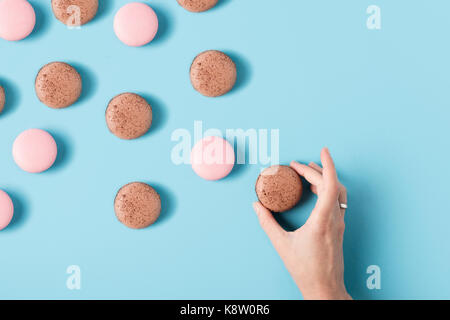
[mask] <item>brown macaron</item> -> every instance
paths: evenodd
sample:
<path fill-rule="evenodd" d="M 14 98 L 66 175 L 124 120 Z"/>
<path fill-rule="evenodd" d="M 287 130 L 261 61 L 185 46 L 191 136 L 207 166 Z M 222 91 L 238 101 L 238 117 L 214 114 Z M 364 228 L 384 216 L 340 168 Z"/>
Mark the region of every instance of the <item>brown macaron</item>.
<path fill-rule="evenodd" d="M 276 165 L 268 168 L 263 171 L 258 178 L 255 187 L 257 196 L 259 200 L 265 207 L 273 212 L 279 212 L 279 213 L 287 211 L 291 209 L 300 201 L 302 194 L 302 183 L 299 175 L 291 168 L 287 166 Z"/>
<path fill-rule="evenodd" d="M 97 13 L 99 4 L 97 0 L 52 0 L 51 3 L 53 12 L 56 18 L 60 21 L 66 25 L 75 27 L 83 25 L 87 23 L 93 19 Z M 77 12 L 77 6 L 80 9 Z M 108 1 L 112 0 L 105 0 Z"/>
<path fill-rule="evenodd" d="M 109 103 L 105 115 L 108 128 L 113 134 L 122 139 L 129 140 L 138 138 L 144 135 L 150 129 L 152 122 L 152 109 L 149 103 L 142 96 L 132 93 L 123 93 L 113 98 Z"/>
<path fill-rule="evenodd" d="M 82 90 L 82 80 L 80 74 L 69 64 L 61 62 L 52 62 L 41 68 L 35 80 L 35 88 L 37 96 L 41 102 L 49 107 L 57 109 L 65 108 L 75 103 L 80 97 Z"/>
<path fill-rule="evenodd" d="M 0 114 L 3 110 L 5 105 L 5 92 L 3 87 L 1 85 L 0 88 Z"/>
<path fill-rule="evenodd" d="M 209 97 L 216 97 L 224 95 L 232 89 L 236 83 L 237 75 L 236 65 L 229 56 L 222 52 L 214 50 L 206 51 L 198 55 L 194 60 L 191 66 L 190 73 L 191 82 L 195 90 L 196 90 L 203 95 Z"/>
<path fill-rule="evenodd" d="M 187 10 L 193 12 L 203 12 L 208 10 L 214 7 L 218 2 L 218 0 L 177 0 L 180 5 Z"/>
<path fill-rule="evenodd" d="M 159 195 L 152 187 L 147 184 L 139 182 L 133 182 L 122 187 L 117 194 L 114 203 L 114 207 L 116 215 L 119 221 L 128 227 L 134 229 L 140 229 L 145 228 L 153 224 L 159 218 L 161 211 L 161 200 Z"/>

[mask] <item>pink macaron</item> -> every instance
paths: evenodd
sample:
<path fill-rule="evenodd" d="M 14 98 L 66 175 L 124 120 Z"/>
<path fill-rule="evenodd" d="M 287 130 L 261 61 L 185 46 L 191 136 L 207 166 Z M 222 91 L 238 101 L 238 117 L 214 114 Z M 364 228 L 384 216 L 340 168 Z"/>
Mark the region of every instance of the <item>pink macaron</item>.
<path fill-rule="evenodd" d="M 6 228 L 10 223 L 13 217 L 14 209 L 13 203 L 11 199 L 7 193 L 1 190 L 0 191 L 0 230 L 2 230 Z"/>
<path fill-rule="evenodd" d="M 197 175 L 206 180 L 219 180 L 227 176 L 233 169 L 235 161 L 235 155 L 234 150 L 230 143 L 222 138 L 221 137 L 211 136 L 203 139 L 196 143 L 191 152 L 191 164 L 192 168 Z"/>
<path fill-rule="evenodd" d="M 12 151 L 14 160 L 19 167 L 26 172 L 35 173 L 39 173 L 47 170 L 54 164 L 57 154 L 57 145 L 53 137 L 46 131 L 39 129 L 30 129 L 21 133 L 14 142 Z"/>
<path fill-rule="evenodd" d="M 26 38 L 34 30 L 36 19 L 35 12 L 31 4 L 25 0 L 0 0 L 0 38 L 10 41 L 17 41 Z"/>
<path fill-rule="evenodd" d="M 114 20 L 114 30 L 117 37 L 124 43 L 129 46 L 137 47 L 145 45 L 152 41 L 156 35 L 158 30 L 158 19 L 156 13 L 151 7 L 144 3 L 136 2 L 135 2 L 124 5 L 116 14 Z"/>

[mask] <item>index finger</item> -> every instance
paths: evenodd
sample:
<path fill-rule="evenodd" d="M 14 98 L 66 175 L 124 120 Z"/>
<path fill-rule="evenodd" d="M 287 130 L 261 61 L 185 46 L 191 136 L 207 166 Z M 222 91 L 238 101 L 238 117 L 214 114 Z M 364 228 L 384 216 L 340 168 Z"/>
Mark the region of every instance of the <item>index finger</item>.
<path fill-rule="evenodd" d="M 323 175 L 326 187 L 328 186 L 333 188 L 334 187 L 338 188 L 338 182 L 337 175 L 334 163 L 328 148 L 324 148 L 321 152 L 321 160 L 323 168 Z"/>
<path fill-rule="evenodd" d="M 294 161 L 292 161 L 290 165 L 299 175 L 304 177 L 307 181 L 313 185 L 317 186 L 321 184 L 323 179 L 321 174 L 319 172 L 312 168 Z"/>

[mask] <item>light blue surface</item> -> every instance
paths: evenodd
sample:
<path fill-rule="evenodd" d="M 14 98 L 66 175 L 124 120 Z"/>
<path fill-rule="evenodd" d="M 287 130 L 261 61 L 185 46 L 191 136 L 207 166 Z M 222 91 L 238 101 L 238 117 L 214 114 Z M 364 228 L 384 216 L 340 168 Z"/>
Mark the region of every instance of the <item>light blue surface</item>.
<path fill-rule="evenodd" d="M 195 119 L 203 121 L 204 128 L 280 129 L 280 161 L 317 161 L 321 147 L 327 145 L 334 156 L 341 179 L 349 189 L 349 208 L 346 219 L 345 258 L 347 288 L 355 298 L 450 298 L 449 205 L 449 188 L 450 82 L 449 1 L 314 0 L 226 0 L 206 14 L 192 14 L 179 7 L 175 0 L 147 0 L 156 10 L 163 25 L 156 41 L 142 48 L 125 47 L 114 35 L 112 25 L 115 10 L 128 1 L 103 0 L 98 17 L 80 30 L 69 30 L 52 16 L 49 1 L 33 0 L 39 24 L 30 38 L 17 43 L 0 41 L 0 81 L 6 88 L 10 101 L 0 119 L 0 186 L 14 197 L 17 215 L 12 225 L 0 233 L 0 298 L 76 298 L 175 299 L 182 298 L 297 299 L 302 297 L 261 229 L 250 205 L 255 200 L 254 183 L 262 165 L 246 165 L 221 182 L 204 182 L 187 165 L 175 166 L 171 161 L 171 132 L 180 127 L 192 132 Z M 187 72 L 194 56 L 206 49 L 219 49 L 234 55 L 241 73 L 238 88 L 224 97 L 209 100 L 193 90 Z M 154 106 L 155 126 L 148 135 L 136 141 L 121 141 L 108 132 L 104 119 L 105 106 L 113 96 L 126 90 L 144 94 Z M 114 218 L 113 199 L 121 185 L 138 180 L 156 185 L 166 207 L 160 222 L 146 230 L 136 231 L 125 228 Z M 34 93 L 34 79 L 41 66 L 52 61 L 66 61 L 79 68 L 86 87 L 80 102 L 65 110 L 51 110 L 40 103 Z M 23 130 L 34 127 L 49 130 L 57 139 L 61 153 L 55 168 L 37 176 L 23 172 L 12 161 L 11 148 L 15 137 Z M 284 225 L 299 226 L 306 220 L 315 199 L 309 195 L 305 203 L 282 217 Z M 82 272 L 82 289 L 76 292 L 66 289 L 66 267 L 79 264 Z M 373 3 L 381 6 L 382 30 L 368 30 L 366 8 Z M 382 289 L 370 291 L 366 286 L 368 265 L 380 265 L 382 273 Z"/>

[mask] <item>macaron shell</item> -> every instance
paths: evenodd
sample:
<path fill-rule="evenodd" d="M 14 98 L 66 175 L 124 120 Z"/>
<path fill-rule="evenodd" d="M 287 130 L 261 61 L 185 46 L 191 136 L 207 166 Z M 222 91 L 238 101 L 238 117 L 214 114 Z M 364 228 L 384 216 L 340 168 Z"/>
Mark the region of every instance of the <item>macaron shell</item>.
<path fill-rule="evenodd" d="M 13 203 L 11 199 L 7 193 L 1 190 L 0 191 L 0 230 L 2 230 L 6 228 L 10 223 L 13 217 L 14 209 Z"/>
<path fill-rule="evenodd" d="M 49 107 L 56 109 L 65 108 L 75 103 L 81 95 L 82 89 L 82 80 L 80 74 L 69 64 L 62 62 L 53 62 L 46 65 L 40 69 L 35 80 L 35 88 L 36 94 L 40 101 Z"/>
<path fill-rule="evenodd" d="M 156 222 L 160 215 L 161 211 L 161 200 L 159 195 L 152 187 L 147 184 L 139 182 L 133 182 L 122 187 L 118 192 L 114 201 L 114 210 L 119 221 L 128 227 L 134 229 L 141 229 L 149 226 Z"/>
<path fill-rule="evenodd" d="M 189 11 L 198 13 L 199 12 L 203 12 L 208 10 L 214 7 L 218 2 L 218 0 L 177 0 L 180 5 L 184 8 Z"/>
<path fill-rule="evenodd" d="M 213 137 L 207 137 L 196 143 L 191 152 L 191 164 L 192 168 L 197 175 L 204 179 L 213 181 L 222 179 L 229 175 L 234 166 L 235 160 L 235 154 L 233 148 L 229 142 L 220 137 L 211 136 Z"/>
<path fill-rule="evenodd" d="M 68 9 L 72 6 L 76 6 L 80 8 L 80 18 L 79 25 L 83 25 L 87 23 L 93 19 L 96 15 L 98 10 L 99 5 L 98 0 L 52 0 L 52 9 L 55 16 L 58 20 L 67 25 L 76 25 L 77 21 L 74 21 L 73 17 L 74 13 Z"/>
<path fill-rule="evenodd" d="M 118 38 L 124 43 L 129 46 L 137 47 L 145 45 L 152 41 L 156 35 L 158 30 L 158 19 L 156 14 L 152 8 L 144 3 L 134 2 L 126 5 L 119 9 L 114 19 L 114 31 Z"/>
<path fill-rule="evenodd" d="M 229 56 L 222 52 L 215 50 L 209 50 L 198 55 L 194 60 L 191 66 L 190 73 L 191 82 L 195 90 L 196 90 L 203 95 L 209 97 L 216 97 L 221 96 L 229 92 L 235 85 L 237 78 L 237 72 L 236 65 Z"/>
<path fill-rule="evenodd" d="M 6 101 L 4 88 L 1 85 L 0 87 L 0 114 L 3 110 L 5 105 L 5 101 Z"/>
<path fill-rule="evenodd" d="M 107 125 L 110 131 L 119 138 L 129 140 L 138 138 L 147 133 L 151 126 L 152 122 L 152 108 L 144 98 L 134 93 L 124 93 L 113 98 L 108 105 L 105 116 Z"/>
<path fill-rule="evenodd" d="M 53 137 L 46 131 L 39 129 L 30 129 L 21 133 L 14 142 L 13 147 L 13 157 L 17 165 L 24 171 L 32 173 L 39 173 L 47 170 L 54 164 L 57 154 L 57 145 Z"/>
<path fill-rule="evenodd" d="M 256 183 L 255 190 L 259 200 L 265 207 L 273 212 L 284 212 L 293 208 L 301 199 L 303 189 L 300 177 L 291 167 L 276 165 L 268 168 L 263 171 L 258 178 Z"/>
<path fill-rule="evenodd" d="M 0 38 L 10 41 L 18 41 L 23 39 L 30 35 L 34 28 L 36 20 L 35 12 L 31 4 L 25 0 L 0 0 Z"/>

